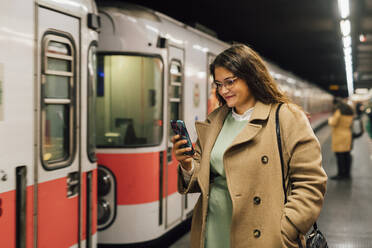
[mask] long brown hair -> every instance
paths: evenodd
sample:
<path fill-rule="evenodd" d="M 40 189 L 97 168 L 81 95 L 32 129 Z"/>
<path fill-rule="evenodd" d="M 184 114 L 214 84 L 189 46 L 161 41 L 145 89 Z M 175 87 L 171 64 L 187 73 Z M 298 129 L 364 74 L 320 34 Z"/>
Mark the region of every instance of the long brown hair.
<path fill-rule="evenodd" d="M 244 80 L 255 99 L 266 104 L 273 103 L 290 103 L 291 101 L 279 90 L 275 81 L 270 74 L 264 62 L 257 53 L 247 46 L 243 44 L 235 44 L 225 50 L 216 57 L 210 66 L 210 72 L 214 79 L 215 77 L 214 72 L 216 67 L 223 67 L 231 72 L 236 76 Z M 226 102 L 216 89 L 216 96 L 221 106 L 224 105 Z"/>

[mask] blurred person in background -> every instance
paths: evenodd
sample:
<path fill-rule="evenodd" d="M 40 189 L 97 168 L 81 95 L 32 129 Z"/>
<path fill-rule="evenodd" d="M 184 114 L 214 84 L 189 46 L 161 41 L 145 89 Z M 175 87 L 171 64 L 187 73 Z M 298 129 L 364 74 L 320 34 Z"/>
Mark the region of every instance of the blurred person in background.
<path fill-rule="evenodd" d="M 370 138 L 372 138 L 372 99 L 370 99 L 370 100 L 367 106 L 366 106 L 364 111 L 365 113 L 368 117 L 368 119 L 366 127 Z"/>
<path fill-rule="evenodd" d="M 337 174 L 330 178 L 334 180 L 346 179 L 350 178 L 351 162 L 352 138 L 352 129 L 353 119 L 354 113 L 352 107 L 340 98 L 335 98 L 333 102 L 334 104 L 334 112 L 332 116 L 328 119 L 328 123 L 332 129 L 332 149 L 336 156 L 337 162 Z"/>
<path fill-rule="evenodd" d="M 355 108 L 356 118 L 361 118 L 362 115 L 364 111 L 364 107 L 362 103 L 358 102 L 357 101 Z"/>

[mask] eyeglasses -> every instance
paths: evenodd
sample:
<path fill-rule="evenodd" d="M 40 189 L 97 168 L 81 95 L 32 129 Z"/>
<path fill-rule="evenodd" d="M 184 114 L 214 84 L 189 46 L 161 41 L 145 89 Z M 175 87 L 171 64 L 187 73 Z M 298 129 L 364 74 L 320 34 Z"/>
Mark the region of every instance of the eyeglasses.
<path fill-rule="evenodd" d="M 223 85 L 226 89 L 231 89 L 233 86 L 235 82 L 238 78 L 239 77 L 233 77 L 235 78 L 230 78 L 225 80 L 225 81 L 221 83 L 222 82 L 214 81 L 213 83 L 213 87 L 217 89 L 218 90 L 222 89 Z"/>

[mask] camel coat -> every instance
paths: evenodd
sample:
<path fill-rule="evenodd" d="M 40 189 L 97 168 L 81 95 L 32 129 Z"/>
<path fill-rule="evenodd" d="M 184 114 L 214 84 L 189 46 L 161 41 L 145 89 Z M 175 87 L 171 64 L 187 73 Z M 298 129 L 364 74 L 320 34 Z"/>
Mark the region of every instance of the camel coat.
<path fill-rule="evenodd" d="M 343 115 L 339 109 L 337 109 L 333 115 L 333 116 L 328 119 L 328 123 L 332 128 L 332 148 L 333 152 L 346 152 L 351 151 L 352 141 L 352 133 L 351 126 L 353 122 L 353 116 L 351 115 Z"/>
<path fill-rule="evenodd" d="M 285 173 L 289 175 L 285 182 L 290 185 L 288 201 L 284 207 L 284 194 L 282 186 L 281 166 L 275 131 L 275 111 L 278 104 L 268 105 L 257 102 L 251 117 L 247 125 L 224 153 L 224 165 L 227 183 L 233 206 L 231 229 L 231 248 L 271 248 L 298 247 L 298 237 L 304 245 L 304 234 L 306 234 L 318 217 L 322 206 L 327 177 L 321 165 L 321 153 L 319 143 L 313 132 L 305 114 L 294 106 L 283 105 L 280 111 L 280 123 L 284 162 L 290 166 L 285 166 Z M 210 181 L 210 154 L 217 137 L 223 125 L 224 120 L 230 109 L 225 104 L 210 114 L 205 122 L 196 122 L 196 128 L 198 136 L 194 160 L 195 170 L 188 185 L 186 185 L 179 169 L 178 186 L 179 192 L 183 194 L 197 192 L 202 192 L 194 209 L 191 232 L 191 248 L 203 248 L 204 244 Z"/>

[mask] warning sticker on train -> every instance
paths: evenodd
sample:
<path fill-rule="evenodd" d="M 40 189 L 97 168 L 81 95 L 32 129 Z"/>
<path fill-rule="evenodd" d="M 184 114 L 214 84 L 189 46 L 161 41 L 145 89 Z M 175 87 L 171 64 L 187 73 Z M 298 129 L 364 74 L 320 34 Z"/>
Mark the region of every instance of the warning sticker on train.
<path fill-rule="evenodd" d="M 3 119 L 3 64 L 0 63 L 0 121 L 4 120 Z"/>

